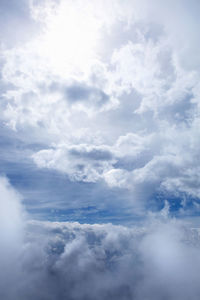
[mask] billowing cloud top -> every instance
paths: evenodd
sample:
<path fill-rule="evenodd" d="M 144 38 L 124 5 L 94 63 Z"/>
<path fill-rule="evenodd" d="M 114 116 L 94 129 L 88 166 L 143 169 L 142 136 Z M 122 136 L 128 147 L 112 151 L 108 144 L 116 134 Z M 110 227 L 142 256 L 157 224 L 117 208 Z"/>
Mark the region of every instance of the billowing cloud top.
<path fill-rule="evenodd" d="M 130 1 L 78 0 L 12 1 L 3 1 L 0 6 L 1 17 L 0 26 L 1 50 L 0 97 L 1 173 L 9 178 L 11 182 L 23 195 L 26 208 L 34 218 L 96 222 L 135 222 L 136 218 L 143 218 L 150 213 L 162 210 L 167 202 L 170 214 L 183 217 L 199 215 L 200 184 L 199 173 L 200 164 L 199 155 L 199 77 L 200 67 L 199 50 L 198 19 L 199 2 L 195 0 L 189 1 L 160 1 L 154 0 Z"/>
<path fill-rule="evenodd" d="M 0 222 L 1 227 L 0 234 L 1 243 L 0 252 L 0 298 L 7 300 L 41 300 L 65 300 L 82 300 L 86 299 L 97 300 L 123 299 L 128 300 L 134 299 L 139 300 L 147 299 L 152 300 L 168 299 L 177 300 L 198 299 L 200 294 L 200 281 L 199 277 L 200 263 L 200 237 L 199 229 L 189 228 L 186 223 L 168 219 L 166 209 L 157 219 L 153 218 L 149 219 L 148 223 L 144 222 L 142 226 L 128 228 L 123 226 L 108 224 L 95 224 L 91 225 L 72 222 L 49 222 L 29 221 L 23 211 L 20 196 L 11 186 L 6 178 L 0 178 L 0 191 L 1 195 L 0 204 L 1 217 Z"/>
<path fill-rule="evenodd" d="M 4 166 L 3 172 L 9 175 L 7 164 L 13 164 L 13 155 L 17 152 L 15 163 L 18 171 L 23 160 L 25 170 L 29 168 L 30 177 L 34 169 L 41 178 L 42 171 L 48 174 L 55 172 L 67 181 L 71 191 L 75 184 L 83 183 L 84 189 L 93 185 L 96 200 L 91 204 L 84 200 L 88 196 L 83 195 L 79 200 L 79 207 L 95 206 L 98 211 L 100 201 L 106 210 L 110 206 L 124 210 L 128 207 L 137 214 L 150 210 L 159 210 L 163 208 L 166 198 L 170 204 L 170 210 L 180 215 L 198 213 L 200 192 L 199 187 L 199 69 L 200 65 L 199 54 L 198 15 L 199 1 L 167 1 L 120 1 L 73 1 L 55 0 L 33 1 L 19 3 L 2 1 L 1 8 L 3 18 L 1 22 L 1 132 L 5 138 L 3 152 L 13 154 L 3 160 Z M 50 202 L 45 195 L 45 206 L 51 209 L 64 208 L 75 208 L 70 199 L 66 201 L 67 205 L 59 204 L 59 199 Z M 105 191 L 119 194 L 120 201 L 105 200 L 101 197 Z M 30 197 L 35 189 L 30 182 L 28 190 L 22 183 L 20 189 Z M 7 146 L 6 135 L 11 136 L 14 147 Z M 44 193 L 51 193 L 51 187 L 47 186 Z M 16 144 L 21 143 L 21 152 Z M 13 175 L 16 179 L 17 170 Z"/>

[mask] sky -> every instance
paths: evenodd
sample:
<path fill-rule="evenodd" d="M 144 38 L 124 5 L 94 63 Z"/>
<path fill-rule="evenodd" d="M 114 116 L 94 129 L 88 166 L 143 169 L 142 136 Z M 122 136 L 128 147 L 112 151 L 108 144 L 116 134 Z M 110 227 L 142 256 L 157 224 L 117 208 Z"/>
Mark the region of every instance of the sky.
<path fill-rule="evenodd" d="M 0 266 L 0 298 L 7 300 L 86 300 L 132 300 L 176 300 L 199 299 L 200 243 L 199 231 L 200 221 L 200 107 L 199 103 L 200 91 L 199 18 L 200 2 L 196 0 L 91 0 L 0 0 L 0 226 Z"/>

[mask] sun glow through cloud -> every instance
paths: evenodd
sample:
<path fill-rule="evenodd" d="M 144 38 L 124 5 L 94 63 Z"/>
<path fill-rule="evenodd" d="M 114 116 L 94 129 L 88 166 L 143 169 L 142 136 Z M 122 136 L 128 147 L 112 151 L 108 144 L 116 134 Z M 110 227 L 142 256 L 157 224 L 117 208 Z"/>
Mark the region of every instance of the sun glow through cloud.
<path fill-rule="evenodd" d="M 87 8 L 87 9 L 82 5 L 76 6 L 67 2 L 64 2 L 55 10 L 50 14 L 46 20 L 44 34 L 41 38 L 41 42 L 39 46 L 41 52 L 49 61 L 54 69 L 60 72 L 70 71 L 79 69 L 80 70 L 86 68 L 97 58 L 96 51 L 99 37 L 100 23 L 91 10 Z"/>

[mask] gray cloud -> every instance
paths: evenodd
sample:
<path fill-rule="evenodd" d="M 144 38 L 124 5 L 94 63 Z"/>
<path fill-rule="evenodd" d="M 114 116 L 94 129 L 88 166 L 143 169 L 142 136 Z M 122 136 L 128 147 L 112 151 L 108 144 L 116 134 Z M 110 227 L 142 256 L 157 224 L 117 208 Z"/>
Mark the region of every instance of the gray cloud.
<path fill-rule="evenodd" d="M 4 286 L 5 299 L 56 299 L 134 299 L 142 300 L 146 298 L 151 299 L 198 299 L 200 293 L 198 276 L 200 267 L 199 248 L 199 234 L 198 230 L 187 229 L 169 220 L 165 222 L 159 222 L 151 225 L 149 229 L 145 228 L 133 228 L 129 229 L 122 226 L 104 225 L 81 225 L 77 223 L 42 223 L 32 222 L 27 225 L 27 229 L 23 253 L 21 255 L 19 273 L 14 282 L 15 298 L 6 295 L 10 293 Z"/>
<path fill-rule="evenodd" d="M 1 192 L 1 208 L 4 212 L 4 218 L 1 222 L 0 236 L 1 240 L 0 255 L 1 268 L 0 273 L 0 295 L 4 300 L 46 299 L 50 300 L 65 299 L 98 299 L 121 299 L 128 300 L 132 299 L 141 300 L 145 299 L 154 300 L 166 299 L 175 300 L 198 299 L 200 295 L 199 279 L 200 263 L 199 251 L 200 247 L 200 236 L 199 229 L 192 229 L 184 223 L 169 219 L 167 213 L 167 207 L 163 210 L 162 214 L 153 216 L 140 227 L 133 227 L 115 226 L 111 224 L 100 225 L 96 224 L 92 225 L 66 222 L 64 223 L 25 221 L 20 203 L 20 197 L 5 178 L 1 178 L 0 186 Z M 6 208 L 9 202 L 9 209 Z M 12 224 L 15 219 L 15 226 Z"/>
<path fill-rule="evenodd" d="M 107 103 L 109 99 L 109 96 L 99 89 L 85 85 L 76 83 L 76 84 L 70 86 L 65 89 L 65 93 L 67 97 L 71 104 L 81 101 L 80 102 L 84 101 L 88 102 L 93 105 L 99 106 L 99 107 Z"/>
<path fill-rule="evenodd" d="M 110 150 L 105 147 L 91 147 L 83 146 L 79 145 L 81 146 L 75 146 L 70 148 L 69 150 L 69 154 L 74 156 L 83 158 L 91 160 L 110 160 L 113 158 L 112 153 Z"/>

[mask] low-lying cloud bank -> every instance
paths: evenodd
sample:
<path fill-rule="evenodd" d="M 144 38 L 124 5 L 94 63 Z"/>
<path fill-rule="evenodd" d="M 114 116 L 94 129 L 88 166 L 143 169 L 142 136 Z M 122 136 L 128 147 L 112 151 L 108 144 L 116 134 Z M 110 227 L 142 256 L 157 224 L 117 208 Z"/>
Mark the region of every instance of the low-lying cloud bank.
<path fill-rule="evenodd" d="M 199 276 L 200 266 L 200 239 L 198 229 L 192 229 L 175 220 L 171 220 L 165 216 L 145 222 L 143 227 L 134 227 L 130 228 L 108 224 L 101 225 L 97 224 L 92 225 L 75 223 L 61 223 L 29 221 L 25 218 L 19 196 L 13 189 L 5 178 L 0 178 L 0 211 L 2 212 L 0 220 L 1 224 L 0 233 L 1 240 L 0 255 L 0 299 L 18 300 L 35 299 L 41 300 L 88 299 L 96 300 L 113 299 L 155 300 L 168 299 L 173 300 L 200 299 L 200 280 Z"/>

